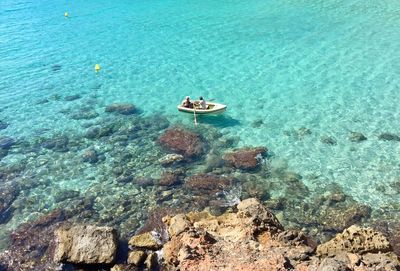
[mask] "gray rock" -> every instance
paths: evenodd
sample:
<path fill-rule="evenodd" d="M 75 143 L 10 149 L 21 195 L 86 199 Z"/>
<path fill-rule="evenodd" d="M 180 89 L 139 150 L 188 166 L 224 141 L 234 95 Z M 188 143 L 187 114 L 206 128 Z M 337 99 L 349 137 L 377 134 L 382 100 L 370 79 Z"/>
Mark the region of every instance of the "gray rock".
<path fill-rule="evenodd" d="M 93 149 L 89 149 L 85 151 L 82 157 L 82 161 L 85 162 L 87 162 L 93 164 L 98 162 L 99 160 L 97 151 Z"/>
<path fill-rule="evenodd" d="M 0 136 L 0 149 L 7 150 L 9 149 L 15 144 L 15 140 L 10 137 L 4 136 Z"/>
<path fill-rule="evenodd" d="M 5 122 L 0 120 L 0 130 L 6 129 L 8 127 L 8 123 Z"/>
<path fill-rule="evenodd" d="M 318 271 L 348 271 L 352 270 L 346 265 L 348 264 L 344 262 L 333 258 L 325 258 L 321 263 L 317 270 Z"/>
<path fill-rule="evenodd" d="M 383 133 L 381 134 L 380 134 L 378 138 L 381 140 L 390 141 L 400 141 L 400 136 L 394 134 L 388 133 Z"/>
<path fill-rule="evenodd" d="M 356 132 L 351 132 L 349 136 L 349 140 L 353 142 L 359 142 L 367 140 L 367 136 L 366 138 L 362 133 Z"/>
<path fill-rule="evenodd" d="M 55 231 L 56 243 L 56 248 L 54 256 L 54 261 L 62 263 L 85 264 L 110 264 L 116 261 L 117 243 L 118 243 L 116 230 L 110 227 L 80 226 L 76 226 L 69 228 L 61 228 Z"/>
<path fill-rule="evenodd" d="M 81 95 L 77 94 L 73 94 L 75 95 L 70 95 L 65 97 L 64 100 L 67 101 L 71 101 L 76 100 L 81 98 Z"/>
<path fill-rule="evenodd" d="M 105 110 L 105 112 L 111 113 L 115 113 L 125 115 L 129 115 L 135 113 L 136 109 L 134 105 L 129 103 L 113 103 L 115 104 L 108 105 Z"/>
<path fill-rule="evenodd" d="M 320 139 L 322 143 L 330 145 L 337 145 L 337 141 L 334 137 L 330 136 L 322 136 Z"/>

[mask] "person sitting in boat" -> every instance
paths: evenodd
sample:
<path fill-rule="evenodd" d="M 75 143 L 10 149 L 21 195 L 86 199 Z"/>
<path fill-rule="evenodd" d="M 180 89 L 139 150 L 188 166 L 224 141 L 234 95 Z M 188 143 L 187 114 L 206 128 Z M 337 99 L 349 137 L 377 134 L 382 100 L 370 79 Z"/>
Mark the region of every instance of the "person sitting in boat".
<path fill-rule="evenodd" d="M 207 109 L 208 109 L 207 103 L 206 102 L 202 96 L 200 96 L 199 99 L 200 103 L 199 101 L 200 109 L 206 110 Z"/>
<path fill-rule="evenodd" d="M 189 96 L 185 96 L 187 97 L 183 100 L 182 105 L 184 107 L 189 108 L 193 108 L 193 104 L 190 100 L 190 97 Z"/>

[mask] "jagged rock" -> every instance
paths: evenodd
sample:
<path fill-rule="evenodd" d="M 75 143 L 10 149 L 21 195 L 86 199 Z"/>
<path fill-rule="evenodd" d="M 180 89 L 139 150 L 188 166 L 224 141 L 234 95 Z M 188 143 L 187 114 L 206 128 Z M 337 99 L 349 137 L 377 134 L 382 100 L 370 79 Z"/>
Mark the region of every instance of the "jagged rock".
<path fill-rule="evenodd" d="M 200 136 L 192 132 L 183 129 L 177 128 L 173 128 L 165 131 L 160 137 L 158 142 L 166 149 L 177 153 L 182 155 L 186 158 L 193 158 L 199 156 L 204 153 L 205 149 L 205 145 L 203 141 Z"/>
<path fill-rule="evenodd" d="M 93 164 L 98 162 L 99 160 L 97 151 L 93 149 L 90 149 L 85 151 L 82 157 L 82 161 L 85 162 L 87 162 Z"/>
<path fill-rule="evenodd" d="M 142 234 L 131 237 L 129 241 L 129 245 L 137 248 L 154 250 L 158 250 L 161 246 L 160 242 L 151 232 L 147 232 Z"/>
<path fill-rule="evenodd" d="M 317 271 L 350 271 L 353 270 L 349 268 L 348 263 L 334 258 L 325 258 L 321 263 L 318 268 Z"/>
<path fill-rule="evenodd" d="M 191 225 L 191 224 L 185 215 L 181 214 L 178 214 L 170 219 L 169 223 L 168 232 L 170 236 L 174 236 L 178 235 L 188 229 Z"/>
<path fill-rule="evenodd" d="M 166 171 L 168 172 L 164 172 L 160 179 L 158 184 L 162 186 L 171 186 L 179 184 L 181 181 L 180 176 L 180 172 L 174 172 Z"/>
<path fill-rule="evenodd" d="M 394 134 L 388 133 L 383 133 L 381 134 L 380 134 L 378 138 L 381 140 L 390 141 L 400 141 L 400 136 Z"/>
<path fill-rule="evenodd" d="M 152 253 L 148 255 L 145 261 L 145 265 L 148 271 L 149 270 L 154 270 L 156 267 L 158 262 L 158 258 L 156 253 Z"/>
<path fill-rule="evenodd" d="M 132 264 L 138 266 L 140 266 L 146 258 L 146 253 L 142 251 L 138 250 L 134 251 L 130 251 L 128 255 L 128 261 L 127 259 L 128 264 Z"/>
<path fill-rule="evenodd" d="M 253 170 L 260 166 L 260 161 L 261 163 L 262 157 L 266 154 L 267 150 L 267 149 L 263 147 L 260 147 L 256 148 L 243 148 L 235 151 L 231 153 L 228 153 L 223 156 L 223 159 L 230 165 L 236 168 L 247 170 Z"/>
<path fill-rule="evenodd" d="M 367 140 L 367 139 L 362 133 L 356 132 L 351 132 L 349 136 L 349 140 L 353 142 L 359 142 Z"/>
<path fill-rule="evenodd" d="M 0 149 L 7 150 L 9 149 L 15 144 L 15 140 L 13 138 L 5 136 L 0 136 Z"/>
<path fill-rule="evenodd" d="M 389 242 L 384 235 L 369 228 L 362 228 L 354 225 L 343 231 L 343 233 L 337 234 L 335 238 L 317 247 L 317 253 L 320 255 L 333 255 L 343 251 L 351 253 L 359 253 L 361 254 L 369 252 L 374 253 L 383 252 L 387 252 L 391 250 Z"/>
<path fill-rule="evenodd" d="M 134 105 L 129 103 L 116 103 L 109 105 L 105 108 L 105 112 L 112 113 L 116 113 L 124 115 L 129 115 L 135 113 L 136 109 Z"/>
<path fill-rule="evenodd" d="M 184 160 L 184 159 L 183 155 L 177 154 L 168 154 L 166 155 L 160 159 L 159 160 L 160 164 L 163 166 L 168 166 L 179 163 L 180 162 Z"/>
<path fill-rule="evenodd" d="M 118 244 L 116 230 L 110 227 L 80 226 L 74 226 L 70 228 L 60 228 L 55 233 L 57 246 L 55 252 L 54 258 L 55 262 L 81 264 L 109 264 L 115 262 L 116 259 L 117 245 Z"/>
<path fill-rule="evenodd" d="M 323 224 L 323 229 L 327 231 L 331 231 L 338 232 L 342 231 L 346 228 L 361 221 L 361 219 L 370 217 L 371 209 L 369 206 L 354 204 L 344 210 L 333 207 L 328 209 L 325 213 L 320 216 L 322 226 Z"/>
<path fill-rule="evenodd" d="M 226 177 L 216 175 L 212 174 L 200 174 L 198 175 L 194 175 L 187 178 L 186 179 L 184 186 L 192 191 L 193 193 L 203 195 L 211 194 L 215 194 L 219 192 L 226 191 L 229 187 L 233 185 L 234 181 L 233 179 Z"/>
<path fill-rule="evenodd" d="M 283 231 L 283 227 L 273 213 L 271 212 L 256 199 L 254 198 L 244 200 L 239 203 L 237 207 L 238 211 L 237 216 L 243 218 L 248 218 L 250 223 L 253 223 L 257 230 L 266 230 L 273 233 Z"/>

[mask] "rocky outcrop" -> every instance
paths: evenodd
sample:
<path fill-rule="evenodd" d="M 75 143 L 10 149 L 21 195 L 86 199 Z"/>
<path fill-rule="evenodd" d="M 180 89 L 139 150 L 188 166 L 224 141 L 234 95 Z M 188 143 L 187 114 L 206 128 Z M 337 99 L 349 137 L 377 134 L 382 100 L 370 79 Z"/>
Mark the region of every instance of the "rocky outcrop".
<path fill-rule="evenodd" d="M 256 148 L 243 148 L 230 153 L 224 154 L 223 158 L 228 164 L 236 168 L 242 169 L 245 170 L 253 170 L 259 167 L 261 161 L 263 157 L 267 152 L 267 149 L 263 147 L 260 147 Z"/>
<path fill-rule="evenodd" d="M 131 237 L 128 244 L 133 247 L 144 249 L 156 250 L 160 248 L 161 248 L 161 244 L 157 237 L 154 233 L 148 232 L 141 234 Z"/>
<path fill-rule="evenodd" d="M 115 113 L 119 114 L 126 115 L 134 114 L 136 110 L 135 106 L 133 104 L 127 103 L 114 103 L 107 106 L 106 105 L 105 112 L 111 113 Z"/>
<path fill-rule="evenodd" d="M 382 234 L 373 230 L 369 228 L 361 228 L 358 226 L 353 225 L 331 240 L 326 243 L 322 244 L 317 247 L 317 253 L 320 255 L 334 255 L 340 252 L 359 253 L 359 254 L 370 253 L 386 252 L 391 251 L 391 248 L 389 242 L 386 237 Z"/>
<path fill-rule="evenodd" d="M 315 251 L 314 243 L 303 233 L 296 231 L 285 231 L 275 216 L 256 199 L 249 199 L 241 202 L 237 207 L 237 213 L 226 213 L 220 216 L 214 216 L 206 212 L 182 214 L 172 217 L 166 216 L 163 221 L 168 225 L 169 241 L 163 245 L 165 270 L 291 270 L 325 270 L 396 270 L 400 267 L 400 263 L 395 255 L 389 252 L 390 248 L 387 241 L 381 234 L 354 226 L 332 240 L 318 247 L 318 255 Z"/>
<path fill-rule="evenodd" d="M 62 263 L 87 264 L 110 264 L 116 261 L 117 245 L 117 236 L 116 232 L 113 228 L 107 227 L 83 226 L 73 226 L 75 227 L 66 228 L 62 227 L 55 232 L 56 240 L 56 248 L 54 256 L 54 261 Z"/>
<path fill-rule="evenodd" d="M 200 136 L 190 131 L 179 128 L 173 128 L 165 131 L 160 137 L 158 142 L 162 145 L 161 146 L 168 150 L 182 155 L 186 158 L 192 158 L 197 157 L 203 154 L 205 150 L 205 144 L 203 140 L 202 140 Z"/>

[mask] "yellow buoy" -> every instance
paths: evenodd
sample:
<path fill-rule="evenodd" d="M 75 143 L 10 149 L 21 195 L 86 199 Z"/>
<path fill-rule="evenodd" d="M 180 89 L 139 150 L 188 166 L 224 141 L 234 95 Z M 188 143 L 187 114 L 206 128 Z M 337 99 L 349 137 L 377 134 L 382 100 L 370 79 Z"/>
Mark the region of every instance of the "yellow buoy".
<path fill-rule="evenodd" d="M 101 68 L 99 64 L 95 64 L 95 71 L 98 72 L 102 69 Z"/>
<path fill-rule="evenodd" d="M 65 12 L 64 15 L 66 17 L 70 16 L 69 15 L 68 12 Z"/>

